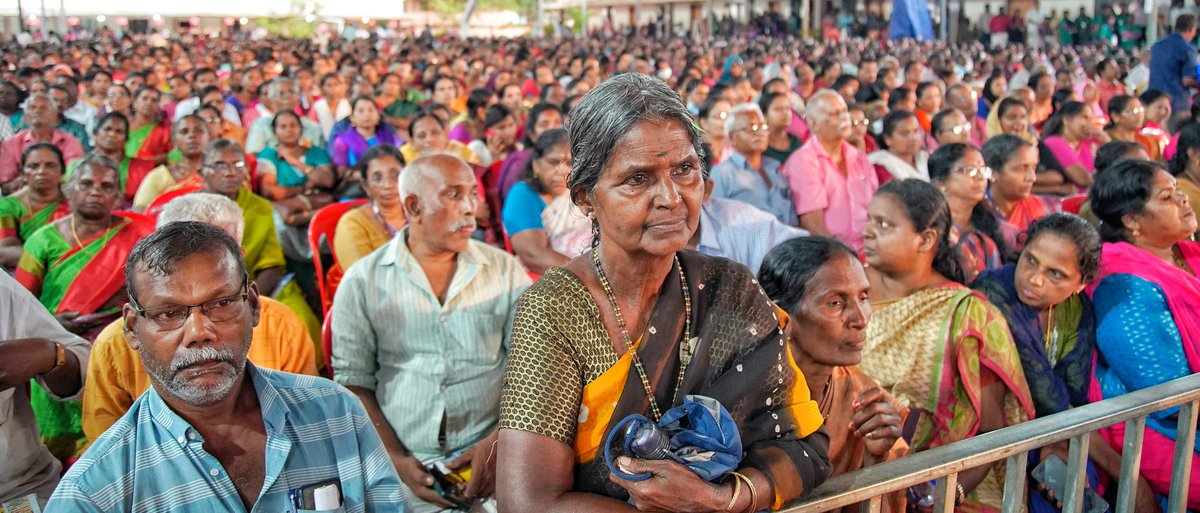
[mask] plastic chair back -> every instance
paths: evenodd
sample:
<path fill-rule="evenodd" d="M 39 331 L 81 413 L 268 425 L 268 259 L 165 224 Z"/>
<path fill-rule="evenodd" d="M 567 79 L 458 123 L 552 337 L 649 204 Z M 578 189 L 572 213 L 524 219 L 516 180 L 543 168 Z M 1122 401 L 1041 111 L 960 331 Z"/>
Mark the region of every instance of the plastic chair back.
<path fill-rule="evenodd" d="M 323 238 L 332 251 L 334 233 L 339 219 L 350 210 L 368 202 L 364 199 L 336 203 L 320 209 L 311 218 L 308 230 L 308 239 L 310 248 L 312 252 L 319 294 L 321 299 L 323 313 L 327 318 L 332 300 L 332 291 L 328 290 L 326 279 L 326 270 L 322 264 L 321 257 L 321 242 Z M 337 256 L 334 251 L 334 261 L 337 265 Z"/>

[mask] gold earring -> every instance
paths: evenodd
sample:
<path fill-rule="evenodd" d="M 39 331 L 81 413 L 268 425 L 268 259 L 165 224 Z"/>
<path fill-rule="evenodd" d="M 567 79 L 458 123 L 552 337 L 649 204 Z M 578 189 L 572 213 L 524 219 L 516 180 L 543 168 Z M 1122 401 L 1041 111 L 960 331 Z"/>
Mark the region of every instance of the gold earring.
<path fill-rule="evenodd" d="M 1137 238 L 1135 237 L 1140 237 L 1141 233 L 1139 229 L 1133 229 L 1131 232 L 1132 237 Z"/>

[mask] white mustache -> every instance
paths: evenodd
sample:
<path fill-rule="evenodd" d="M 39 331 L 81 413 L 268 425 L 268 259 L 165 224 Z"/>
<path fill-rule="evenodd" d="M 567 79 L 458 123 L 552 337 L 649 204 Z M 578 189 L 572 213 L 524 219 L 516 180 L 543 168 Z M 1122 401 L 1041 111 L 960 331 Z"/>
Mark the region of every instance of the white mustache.
<path fill-rule="evenodd" d="M 188 349 L 181 353 L 176 354 L 171 361 L 171 370 L 177 372 L 182 369 L 200 362 L 210 360 L 219 361 L 232 364 L 235 359 L 235 355 L 230 350 L 219 350 L 209 346 L 202 346 L 197 349 Z"/>
<path fill-rule="evenodd" d="M 472 219 L 462 221 L 458 223 L 453 226 L 452 231 L 456 231 L 463 228 L 471 228 L 473 231 L 476 227 L 476 222 Z"/>

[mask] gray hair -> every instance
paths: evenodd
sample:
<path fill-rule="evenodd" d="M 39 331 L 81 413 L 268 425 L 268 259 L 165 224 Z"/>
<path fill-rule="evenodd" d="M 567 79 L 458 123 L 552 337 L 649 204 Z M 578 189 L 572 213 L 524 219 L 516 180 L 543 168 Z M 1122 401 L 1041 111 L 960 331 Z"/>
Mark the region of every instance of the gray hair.
<path fill-rule="evenodd" d="M 228 139 L 220 138 L 211 141 L 205 148 L 203 155 L 203 161 L 205 165 L 208 165 L 212 159 L 227 151 L 235 151 L 241 154 L 245 153 L 244 148 L 238 142 Z"/>
<path fill-rule="evenodd" d="M 608 79 L 583 97 L 571 111 L 568 123 L 573 161 L 568 181 L 570 191 L 582 190 L 589 193 L 593 191 L 603 170 L 607 167 L 619 141 L 640 121 L 663 120 L 678 122 L 685 130 L 702 163 L 705 154 L 700 133 L 680 96 L 660 79 L 637 73 L 626 73 Z M 702 166 L 702 174 L 707 180 L 709 170 Z"/>
<path fill-rule="evenodd" d="M 189 221 L 196 221 L 214 225 L 221 228 L 237 241 L 241 241 L 244 229 L 244 220 L 242 211 L 236 202 L 225 196 L 217 194 L 201 192 L 197 192 L 181 196 L 168 202 L 162 209 L 157 218 L 157 227 L 161 228 L 166 225 L 174 222 Z"/>
<path fill-rule="evenodd" d="M 120 166 L 110 158 L 96 152 L 89 154 L 79 161 L 75 168 L 71 173 L 66 183 L 63 187 L 64 191 L 73 192 L 78 185 L 80 178 L 86 170 L 93 171 L 97 169 L 107 169 L 112 171 L 119 178 L 119 173 Z"/>
<path fill-rule="evenodd" d="M 60 113 L 57 103 L 53 99 L 48 93 L 32 93 L 25 99 L 25 103 L 22 105 L 27 105 L 35 99 L 42 99 L 46 101 L 50 106 L 51 110 L 56 113 Z"/>
<path fill-rule="evenodd" d="M 761 109 L 757 104 L 748 102 L 748 103 L 739 104 L 731 109 L 724 121 L 724 129 L 727 136 L 731 134 L 735 128 L 736 119 L 739 114 L 747 114 L 751 112 L 757 112 L 760 116 L 764 115 Z"/>
<path fill-rule="evenodd" d="M 835 99 L 843 101 L 839 93 L 831 89 L 821 89 L 808 98 L 806 108 L 806 118 L 813 123 L 824 121 L 824 111 L 826 108 L 826 102 L 835 100 Z"/>
<path fill-rule="evenodd" d="M 291 78 L 283 77 L 276 77 L 269 82 L 266 89 L 266 95 L 272 98 L 276 98 L 280 97 L 285 87 L 294 88 L 294 83 Z"/>

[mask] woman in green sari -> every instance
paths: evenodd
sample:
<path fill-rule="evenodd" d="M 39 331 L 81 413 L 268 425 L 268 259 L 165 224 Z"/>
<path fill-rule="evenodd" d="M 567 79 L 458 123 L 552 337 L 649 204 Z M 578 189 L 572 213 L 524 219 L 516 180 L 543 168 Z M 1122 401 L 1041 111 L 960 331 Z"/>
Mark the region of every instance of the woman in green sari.
<path fill-rule="evenodd" d="M 24 242 L 38 229 L 53 221 L 69 214 L 69 208 L 60 189 L 63 173 L 63 153 L 51 143 L 42 142 L 30 146 L 21 154 L 20 167 L 26 185 L 12 195 L 0 200 L 0 266 L 7 270 L 15 269 L 23 250 Z"/>
<path fill-rule="evenodd" d="M 103 156 L 91 155 L 81 162 L 63 190 L 72 208 L 70 214 L 35 231 L 25 243 L 16 274 L 17 281 L 30 290 L 67 330 L 92 341 L 102 328 L 120 315 L 120 307 L 124 302 L 124 261 L 135 243 L 154 228 L 153 223 L 140 217 L 132 218 L 114 214 L 112 208 L 120 197 L 118 164 Z M 79 455 L 84 439 L 81 424 L 80 404 L 76 402 L 60 403 L 52 400 L 40 387 L 33 386 L 31 400 L 43 439 L 55 455 L 68 460 Z"/>
<path fill-rule="evenodd" d="M 164 121 L 160 106 L 161 94 L 158 90 L 150 88 L 142 88 L 137 93 L 134 101 L 129 133 L 125 148 L 126 157 L 132 159 L 136 173 L 131 173 L 130 179 L 126 185 L 127 190 L 137 191 L 143 178 L 154 168 L 167 163 L 172 147 L 170 122 Z"/>
<path fill-rule="evenodd" d="M 890 182 L 878 190 L 870 204 L 864 246 L 873 312 L 859 367 L 909 409 L 907 424 L 916 426 L 909 446 L 914 453 L 1022 422 L 1034 417 L 1034 409 L 1019 356 L 1003 315 L 979 293 L 962 285 L 963 274 L 949 237 L 951 221 L 948 204 L 936 187 L 924 181 L 910 179 Z M 1002 500 L 1004 467 L 999 463 L 960 472 L 956 511 L 998 511 Z"/>

